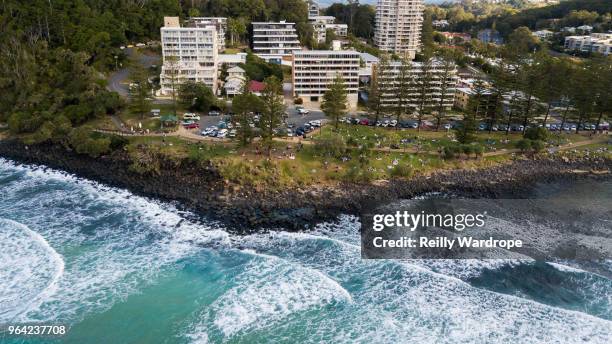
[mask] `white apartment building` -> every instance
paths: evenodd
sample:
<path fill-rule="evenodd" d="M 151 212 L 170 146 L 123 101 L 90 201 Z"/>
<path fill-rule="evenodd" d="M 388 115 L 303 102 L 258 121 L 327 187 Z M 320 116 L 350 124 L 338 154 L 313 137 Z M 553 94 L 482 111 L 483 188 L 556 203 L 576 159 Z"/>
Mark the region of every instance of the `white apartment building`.
<path fill-rule="evenodd" d="M 319 16 L 319 8 L 318 3 L 314 0 L 308 0 L 308 16 L 309 20 L 311 17 Z"/>
<path fill-rule="evenodd" d="M 160 93 L 164 95 L 170 95 L 172 91 L 172 82 L 179 84 L 187 80 L 204 83 L 215 92 L 217 84 L 218 50 L 217 32 L 215 26 L 181 27 L 178 17 L 164 17 L 164 26 L 160 29 L 163 61 L 160 77 L 161 88 Z"/>
<path fill-rule="evenodd" d="M 374 39 L 374 43 L 380 50 L 404 55 L 409 58 L 413 59 L 420 46 L 420 38 L 423 19 L 423 0 L 378 0 L 376 8 L 376 23 Z"/>
<path fill-rule="evenodd" d="M 314 39 L 319 43 L 324 43 L 326 39 L 326 34 L 328 29 L 333 30 L 336 35 L 340 37 L 346 37 L 348 34 L 348 24 L 335 24 L 335 17 L 331 16 L 310 16 L 309 20 L 314 30 Z"/>
<path fill-rule="evenodd" d="M 424 74 L 427 70 L 431 76 L 427 85 L 426 85 L 428 97 L 426 106 L 435 109 L 439 105 L 441 98 L 445 108 L 450 109 L 453 107 L 457 84 L 457 73 L 456 66 L 453 65 L 452 70 L 445 76 L 443 64 L 437 60 L 433 60 L 430 64 L 428 68 L 424 68 L 422 62 L 411 62 L 411 66 L 409 75 L 410 85 L 410 90 L 408 94 L 407 106 L 414 110 L 418 108 L 419 104 L 419 90 L 425 81 Z M 385 107 L 392 108 L 397 105 L 398 99 L 398 80 L 401 68 L 401 61 L 391 61 L 385 73 L 380 82 L 385 84 L 383 97 L 382 101 Z M 442 87 L 446 78 L 446 90 L 442 96 Z M 380 78 L 375 67 L 374 72 L 375 77 Z"/>
<path fill-rule="evenodd" d="M 203 27 L 214 25 L 217 32 L 218 49 L 220 53 L 226 48 L 225 44 L 226 40 L 225 39 L 227 28 L 227 18 L 223 17 L 192 17 L 187 20 L 188 26 Z"/>
<path fill-rule="evenodd" d="M 535 31 L 531 34 L 536 37 L 537 37 L 542 40 L 551 38 L 554 34 L 552 31 L 544 29 L 545 30 L 541 30 Z"/>
<path fill-rule="evenodd" d="M 357 104 L 359 81 L 360 55 L 358 52 L 350 50 L 341 51 L 325 50 L 315 50 L 311 51 L 294 51 L 293 58 L 292 79 L 294 96 L 301 98 L 306 106 L 310 106 L 319 107 L 324 93 L 328 90 L 328 86 L 333 82 L 337 75 L 340 75 L 344 80 L 348 93 L 348 107 L 352 110 L 356 109 Z"/>
<path fill-rule="evenodd" d="M 272 62 L 281 63 L 283 56 L 291 56 L 292 52 L 302 49 L 295 29 L 295 23 L 281 21 L 279 22 L 252 22 L 253 32 L 252 43 L 252 49 L 255 54 L 267 61 Z"/>
<path fill-rule="evenodd" d="M 599 53 L 607 56 L 612 53 L 612 33 L 592 33 L 591 35 L 585 36 L 569 36 L 565 38 L 565 48 L 569 50 L 579 51 L 584 52 L 590 52 Z"/>

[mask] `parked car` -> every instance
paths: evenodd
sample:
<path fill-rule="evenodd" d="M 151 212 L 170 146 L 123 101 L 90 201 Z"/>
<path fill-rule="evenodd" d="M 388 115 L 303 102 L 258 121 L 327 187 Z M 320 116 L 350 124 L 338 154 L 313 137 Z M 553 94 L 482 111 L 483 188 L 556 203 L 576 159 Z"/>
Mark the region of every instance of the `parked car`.
<path fill-rule="evenodd" d="M 183 115 L 183 119 L 185 120 L 189 120 L 200 121 L 200 116 L 194 113 L 186 113 Z"/>
<path fill-rule="evenodd" d="M 302 108 L 300 108 L 297 110 L 298 114 L 303 115 L 305 115 L 309 113 L 310 111 L 306 109 Z"/>
<path fill-rule="evenodd" d="M 185 127 L 183 128 L 190 129 L 196 129 L 200 127 L 199 124 L 200 123 L 192 122 L 190 123 L 182 125 Z"/>
<path fill-rule="evenodd" d="M 396 127 L 398 123 L 398 121 L 396 120 L 391 120 L 389 124 L 390 127 Z"/>
<path fill-rule="evenodd" d="M 371 122 L 367 119 L 361 119 L 359 122 L 360 125 L 369 125 L 369 122 Z"/>
<path fill-rule="evenodd" d="M 211 116 L 219 116 L 220 114 L 220 112 L 215 110 L 212 110 L 208 112 L 208 115 Z"/>
<path fill-rule="evenodd" d="M 451 124 L 449 123 L 447 123 L 443 125 L 443 128 L 446 130 L 450 130 L 451 128 Z"/>
<path fill-rule="evenodd" d="M 321 120 L 313 120 L 308 123 L 313 127 L 321 127 Z"/>
<path fill-rule="evenodd" d="M 219 138 L 225 138 L 227 136 L 228 132 L 228 130 L 226 129 L 220 129 L 217 134 L 216 137 Z"/>

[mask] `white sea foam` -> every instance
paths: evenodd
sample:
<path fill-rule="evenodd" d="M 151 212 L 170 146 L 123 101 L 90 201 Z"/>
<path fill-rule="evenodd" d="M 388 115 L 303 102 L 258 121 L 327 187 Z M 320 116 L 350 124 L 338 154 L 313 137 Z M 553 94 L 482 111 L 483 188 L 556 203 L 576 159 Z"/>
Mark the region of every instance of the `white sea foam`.
<path fill-rule="evenodd" d="M 293 314 L 319 308 L 327 304 L 342 302 L 351 303 L 352 299 L 350 293 L 334 280 L 319 271 L 311 269 L 287 262 L 277 257 L 258 253 L 251 250 L 243 250 L 244 253 L 255 256 L 245 268 L 244 273 L 238 276 L 233 287 L 225 293 L 210 306 L 211 313 L 206 311 L 203 316 L 203 321 L 195 327 L 189 337 L 198 339 L 205 335 L 208 339 L 211 322 L 227 339 L 242 331 L 271 327 L 285 320 Z"/>
<path fill-rule="evenodd" d="M 360 259 L 359 251 L 348 245 L 329 245 L 327 238 L 320 238 L 318 246 L 313 243 L 317 236 L 289 233 L 261 236 L 250 240 L 252 248 L 280 256 L 284 259 L 320 271 L 344 284 L 357 278 L 362 284 L 350 293 L 354 302 L 349 312 L 337 312 L 328 318 L 324 313 L 314 320 L 317 324 L 316 329 L 305 338 L 299 338 L 303 342 L 316 342 L 321 338 L 329 338 L 330 332 L 335 335 L 329 342 L 389 342 L 410 343 L 517 342 L 531 343 L 572 342 L 608 343 L 610 339 L 612 322 L 583 313 L 542 304 L 530 300 L 476 288 L 454 277 L 477 274 L 482 269 L 499 269 L 499 264 L 481 264 L 466 262 L 464 266 L 458 266 L 459 270 L 468 272 L 444 274 L 453 268 L 454 263 L 445 266 L 437 272 L 429 270 L 431 266 L 415 264 L 411 261 L 374 260 L 364 261 Z M 299 320 L 286 319 L 281 323 L 276 323 L 275 330 L 279 335 L 299 326 Z M 357 233 L 358 225 L 353 222 L 344 222 L 345 226 L 353 228 L 345 230 Z M 500 264 L 522 264 L 511 260 Z"/>
<path fill-rule="evenodd" d="M 0 170 L 9 168 L 25 176 L 5 187 L 7 198 L 0 201 L 0 216 L 7 214 L 41 234 L 52 247 L 60 248 L 66 263 L 55 292 L 46 294 L 38 310 L 27 312 L 31 319 L 75 319 L 107 309 L 155 280 L 165 267 L 196 252 L 203 246 L 226 250 L 236 246 L 250 250 L 243 253 L 253 256 L 217 300 L 202 308 L 202 314 L 192 327 L 188 338 L 197 342 L 248 341 L 253 333 L 265 334 L 268 342 L 296 341 L 303 342 L 369 343 L 373 342 L 440 343 L 510 342 L 533 343 L 610 343 L 612 322 L 583 313 L 542 304 L 522 298 L 475 288 L 459 279 L 500 267 L 479 262 L 439 265 L 417 261 L 361 260 L 359 252 L 359 225 L 356 218 L 347 216 L 334 223 L 322 224 L 307 234 L 279 233 L 232 237 L 214 225 L 202 226 L 187 221 L 170 205 L 135 196 L 125 191 L 107 187 L 53 171 L 33 170 L 0 160 Z M 57 271 L 57 264 L 45 265 L 39 258 L 39 271 L 47 271 L 26 284 L 34 288 L 16 293 L 12 287 L 2 300 L 14 301 L 16 295 L 38 295 L 49 286 Z M 42 245 L 22 234 L 29 244 L 14 244 L 21 250 L 31 245 L 35 253 L 23 257 L 50 255 Z M 0 256 L 9 247 L 8 240 L 0 240 Z M 29 276 L 8 270 L 0 273 L 15 276 Z M 37 193 L 37 197 L 24 197 L 28 192 Z M 609 288 L 602 284 L 601 293 L 609 292 Z M 0 312 L 10 308 L 1 304 Z"/>
<path fill-rule="evenodd" d="M 0 218 L 0 242 L 3 243 L 0 252 L 0 280 L 4 282 L 0 286 L 0 322 L 19 321 L 29 321 L 25 316 L 28 312 L 38 309 L 44 300 L 54 294 L 57 290 L 59 281 L 64 272 L 65 265 L 62 258 L 48 243 L 43 237 L 23 224 L 7 219 Z"/>
<path fill-rule="evenodd" d="M 136 196 L 125 190 L 109 187 L 65 173 L 39 167 L 21 166 L 0 158 L 0 170 L 20 174 L 20 178 L 2 186 L 2 191 L 7 197 L 0 200 L 0 216 L 10 216 L 39 231 L 53 247 L 66 247 L 66 267 L 63 277 L 37 299 L 30 297 L 39 307 L 31 307 L 27 315 L 33 320 L 77 320 L 90 313 L 102 311 L 111 307 L 115 302 L 123 300 L 144 286 L 153 282 L 164 267 L 207 246 L 215 247 L 230 246 L 229 235 L 213 224 L 209 226 L 187 222 L 172 205 Z M 7 295 L 7 299 L 15 300 L 20 287 L 14 284 L 5 288 L 14 295 Z M 8 252 L 10 240 L 0 240 L 0 252 Z M 31 278 L 23 284 L 41 289 Z M 45 265 L 27 256 L 24 260 L 44 267 Z M 5 269 L 7 275 L 18 276 L 17 271 Z M 36 241 L 31 238 L 24 238 L 23 242 Z M 1 306 L 0 312 L 10 308 Z M 37 197 L 26 197 L 30 193 Z M 19 244 L 25 248 L 29 244 Z"/>

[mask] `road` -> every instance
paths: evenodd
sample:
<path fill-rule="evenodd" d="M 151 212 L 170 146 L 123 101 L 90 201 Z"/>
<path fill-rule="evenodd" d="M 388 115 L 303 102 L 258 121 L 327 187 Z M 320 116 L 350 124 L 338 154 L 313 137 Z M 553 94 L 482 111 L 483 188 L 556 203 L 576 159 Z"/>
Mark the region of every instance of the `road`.
<path fill-rule="evenodd" d="M 111 91 L 117 92 L 121 97 L 126 98 L 129 96 L 129 67 L 124 67 L 109 75 L 107 79 L 108 83 L 107 88 Z M 160 63 L 160 57 L 158 56 L 140 53 L 134 48 L 126 48 L 125 53 L 132 62 L 137 62 L 146 68 L 150 68 L 152 66 Z"/>

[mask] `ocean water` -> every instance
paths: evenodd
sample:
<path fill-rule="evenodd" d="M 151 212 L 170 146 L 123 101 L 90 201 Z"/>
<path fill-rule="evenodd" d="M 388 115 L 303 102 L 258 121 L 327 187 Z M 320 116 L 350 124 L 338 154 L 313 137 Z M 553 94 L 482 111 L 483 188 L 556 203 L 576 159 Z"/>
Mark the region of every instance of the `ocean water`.
<path fill-rule="evenodd" d="M 280 232 L 242 236 L 228 234 L 222 226 L 177 210 L 172 204 L 158 202 L 49 169 L 18 165 L 0 158 L 0 325 L 36 322 L 70 325 L 66 336 L 59 338 L 0 337 L 2 343 L 461 343 L 611 343 L 612 334 L 612 274 L 594 273 L 569 264 L 522 261 L 361 260 L 358 218 L 347 215 L 303 233 Z M 612 265 L 609 260 L 597 268 L 612 272 Z"/>

